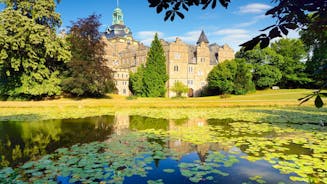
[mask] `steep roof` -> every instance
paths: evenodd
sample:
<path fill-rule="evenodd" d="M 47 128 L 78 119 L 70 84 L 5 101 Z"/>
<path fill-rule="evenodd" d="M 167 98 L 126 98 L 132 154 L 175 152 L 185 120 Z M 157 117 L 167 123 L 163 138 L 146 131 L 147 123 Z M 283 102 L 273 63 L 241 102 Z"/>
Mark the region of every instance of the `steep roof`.
<path fill-rule="evenodd" d="M 205 34 L 203 30 L 202 30 L 201 34 L 197 42 L 197 44 L 200 44 L 201 42 L 208 43 L 209 43 L 209 42 L 206 35 Z"/>

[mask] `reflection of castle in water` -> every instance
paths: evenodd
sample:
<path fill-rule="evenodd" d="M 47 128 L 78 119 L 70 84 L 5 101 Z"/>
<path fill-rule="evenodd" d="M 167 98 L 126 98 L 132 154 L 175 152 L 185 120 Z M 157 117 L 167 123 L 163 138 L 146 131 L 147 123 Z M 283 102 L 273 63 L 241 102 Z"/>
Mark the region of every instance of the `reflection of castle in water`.
<path fill-rule="evenodd" d="M 114 133 L 120 135 L 125 132 L 125 133 L 131 130 L 159 129 L 166 131 L 170 131 L 179 132 L 184 129 L 193 129 L 199 127 L 204 127 L 208 126 L 207 120 L 202 118 L 189 119 L 169 120 L 152 118 L 137 116 L 129 116 L 125 114 L 115 114 L 115 122 L 113 128 Z M 179 158 L 187 154 L 194 152 L 198 154 L 200 161 L 204 162 L 210 150 L 211 151 L 229 151 L 233 146 L 228 146 L 217 143 L 213 143 L 201 144 L 196 145 L 191 143 L 182 141 L 182 139 L 174 139 L 166 142 L 166 146 L 173 151 L 177 153 Z"/>

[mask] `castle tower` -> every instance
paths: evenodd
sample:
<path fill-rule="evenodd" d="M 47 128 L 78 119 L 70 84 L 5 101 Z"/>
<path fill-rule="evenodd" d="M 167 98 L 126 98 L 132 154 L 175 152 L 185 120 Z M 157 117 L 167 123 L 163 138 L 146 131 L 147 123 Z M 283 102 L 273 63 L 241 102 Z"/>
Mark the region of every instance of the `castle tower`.
<path fill-rule="evenodd" d="M 194 95 L 196 96 L 200 96 L 202 91 L 206 87 L 207 83 L 207 77 L 208 73 L 212 70 L 213 66 L 213 65 L 210 64 L 210 51 L 208 46 L 209 42 L 208 39 L 203 30 L 202 31 L 199 37 L 196 48 L 196 59 L 197 63 L 195 67 L 194 89 Z"/>
<path fill-rule="evenodd" d="M 106 32 L 106 36 L 108 39 L 118 37 L 132 37 L 132 33 L 130 28 L 127 27 L 124 23 L 124 15 L 122 11 L 118 6 L 118 0 L 117 3 L 117 7 L 113 12 L 112 19 L 112 25 L 107 28 Z"/>

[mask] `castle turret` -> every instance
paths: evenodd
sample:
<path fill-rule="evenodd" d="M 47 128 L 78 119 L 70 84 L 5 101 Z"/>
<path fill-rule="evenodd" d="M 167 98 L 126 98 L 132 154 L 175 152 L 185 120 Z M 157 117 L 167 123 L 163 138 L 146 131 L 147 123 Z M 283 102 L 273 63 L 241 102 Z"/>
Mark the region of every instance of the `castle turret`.
<path fill-rule="evenodd" d="M 197 42 L 198 45 L 202 43 L 202 42 L 208 44 L 209 42 L 206 35 L 205 34 L 203 30 L 202 30 L 201 34 Z"/>

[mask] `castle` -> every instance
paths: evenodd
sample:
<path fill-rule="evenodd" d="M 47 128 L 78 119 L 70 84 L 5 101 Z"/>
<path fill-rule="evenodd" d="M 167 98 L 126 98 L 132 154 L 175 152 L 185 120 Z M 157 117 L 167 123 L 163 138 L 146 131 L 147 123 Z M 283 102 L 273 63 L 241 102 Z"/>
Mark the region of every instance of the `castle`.
<path fill-rule="evenodd" d="M 191 97 L 196 96 L 200 96 L 204 88 L 207 84 L 207 76 L 214 66 L 226 60 L 234 59 L 234 50 L 226 44 L 222 46 L 215 43 L 214 44 L 210 44 L 203 30 L 195 46 L 184 43 L 181 39 L 177 38 L 174 42 L 169 42 L 161 40 L 162 45 L 165 52 L 167 72 L 169 77 L 167 84 L 167 97 L 174 97 L 176 94 L 169 89 L 178 81 L 180 81 L 187 85 L 189 89 L 187 96 Z M 125 25 L 124 20 L 123 13 L 121 9 L 117 7 L 114 11 L 112 25 L 108 27 L 102 39 L 106 43 L 105 52 L 106 53 L 105 57 L 107 64 L 114 72 L 114 79 L 118 93 L 118 94 L 126 96 L 132 95 L 129 89 L 129 72 L 135 72 L 139 66 L 146 63 L 147 55 L 150 48 L 135 40 L 132 36 L 131 29 Z"/>

